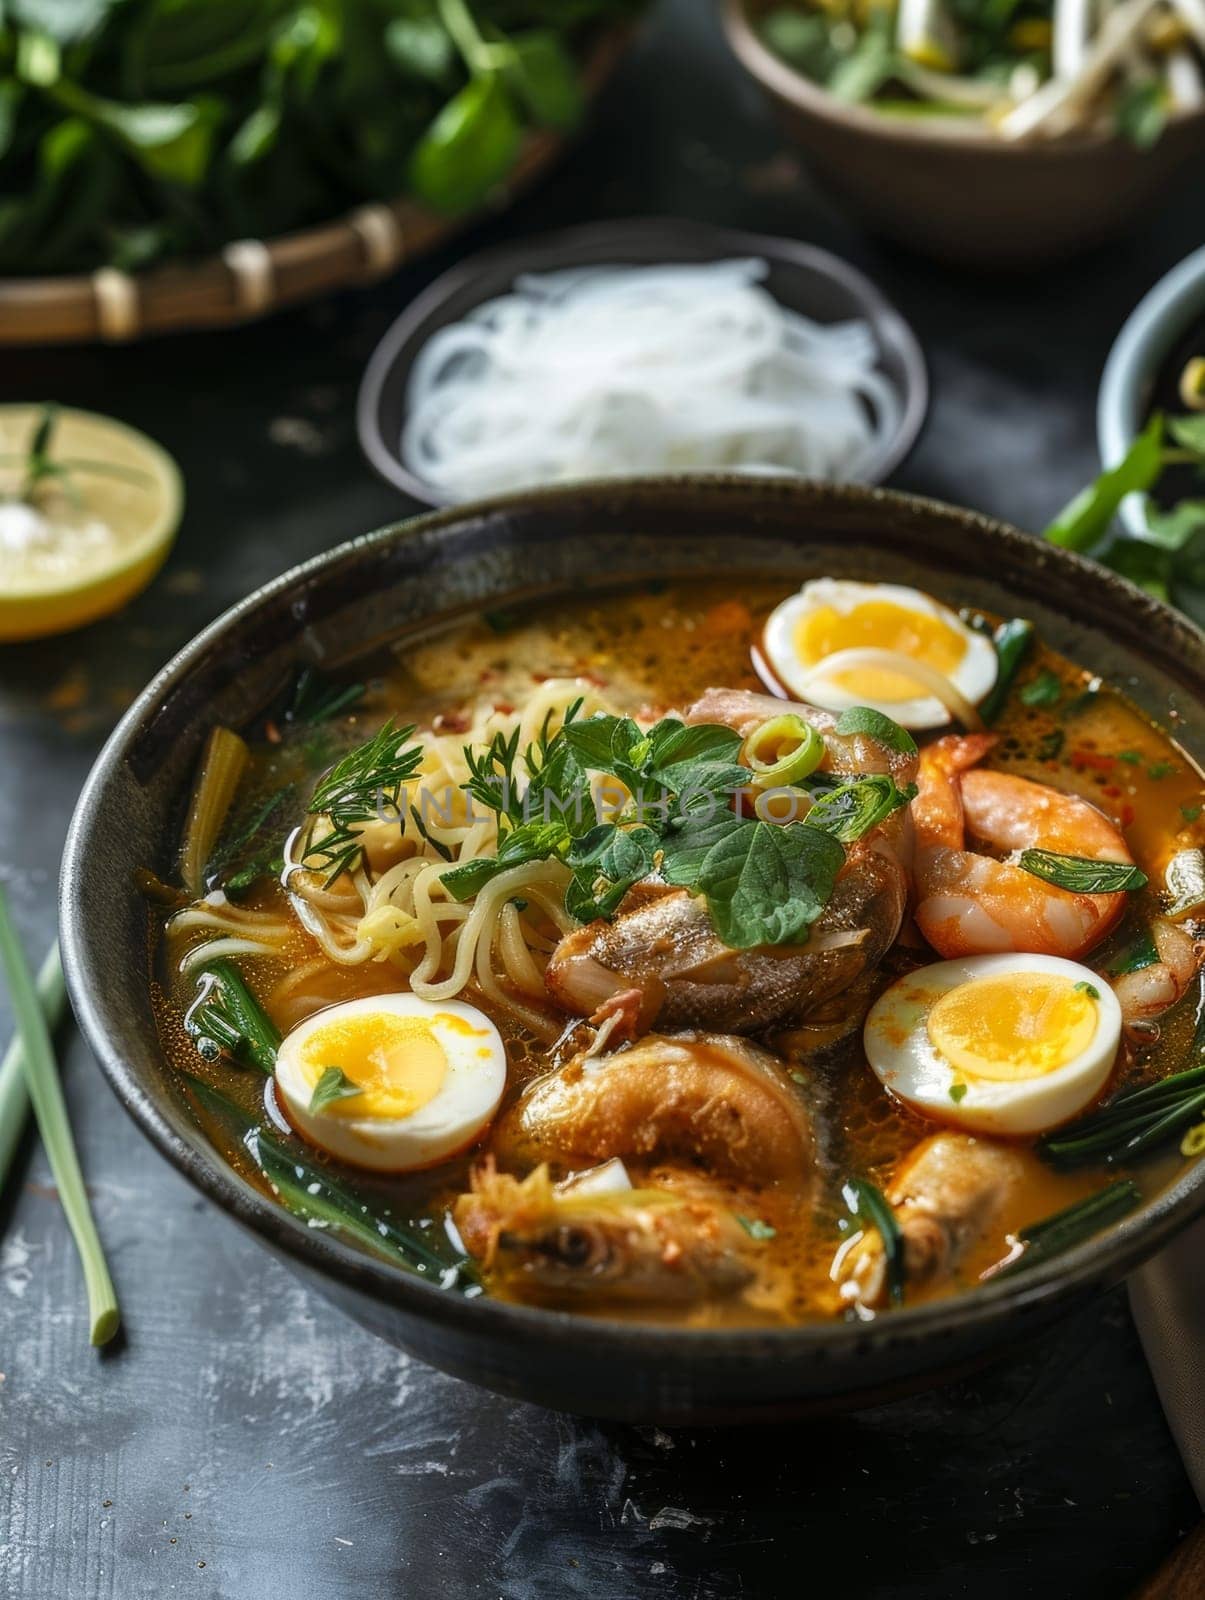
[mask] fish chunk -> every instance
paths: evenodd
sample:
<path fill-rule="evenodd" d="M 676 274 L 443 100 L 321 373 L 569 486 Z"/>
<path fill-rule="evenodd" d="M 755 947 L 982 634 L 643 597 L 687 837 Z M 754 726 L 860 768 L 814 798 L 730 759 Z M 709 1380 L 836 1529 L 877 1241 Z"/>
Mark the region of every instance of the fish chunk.
<path fill-rule="evenodd" d="M 901 1231 L 905 1282 L 918 1286 L 948 1278 L 999 1221 L 1010 1198 L 1024 1180 L 1025 1168 L 1021 1153 L 1005 1145 L 945 1131 L 929 1137 L 911 1151 L 894 1175 L 887 1194 Z M 887 1298 L 886 1258 L 879 1233 L 868 1231 L 838 1252 L 832 1274 L 844 1301 L 875 1308 Z"/>

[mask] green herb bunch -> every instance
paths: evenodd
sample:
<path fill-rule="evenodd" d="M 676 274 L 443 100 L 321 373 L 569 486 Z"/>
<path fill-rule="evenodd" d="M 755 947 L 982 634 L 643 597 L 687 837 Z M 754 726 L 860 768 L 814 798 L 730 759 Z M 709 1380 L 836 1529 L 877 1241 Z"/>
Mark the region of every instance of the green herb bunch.
<path fill-rule="evenodd" d="M 1198 536 L 1205 532 L 1205 414 L 1168 417 L 1156 412 L 1132 444 L 1124 458 L 1078 494 L 1045 530 L 1045 538 L 1068 549 L 1089 553 L 1163 601 L 1175 600 L 1184 590 L 1205 591 L 1205 565 Z M 1113 520 L 1126 496 L 1151 492 L 1170 468 L 1186 468 L 1200 477 L 1202 494 L 1185 497 L 1167 511 L 1148 504 L 1144 537 L 1113 534 Z"/>
<path fill-rule="evenodd" d="M 585 31 L 640 9 L 635 0 L 0 0 L 0 273 L 52 273 L 113 265 L 131 271 L 166 258 L 204 254 L 237 237 L 268 236 L 328 219 L 357 203 L 409 194 L 438 211 L 458 213 L 482 201 L 511 170 L 527 126 L 571 127 L 582 107 L 576 60 Z"/>
<path fill-rule="evenodd" d="M 802 821 L 771 822 L 742 814 L 732 799 L 750 783 L 752 773 L 738 761 L 742 738 L 726 727 L 664 719 L 645 731 L 629 718 L 601 714 L 581 721 L 573 717 L 525 757 L 529 778 L 521 790 L 514 778 L 518 741 L 498 739 L 483 755 L 469 751 L 469 796 L 498 816 L 499 842 L 496 856 L 475 860 L 444 874 L 443 884 L 457 899 L 470 899 L 507 868 L 533 861 L 558 860 L 572 872 L 565 907 L 580 922 L 611 916 L 634 884 L 651 874 L 705 897 L 715 932 L 732 948 L 803 942 L 826 904 L 845 859 L 844 847 L 884 821 L 914 794 L 883 773 L 845 781 L 817 772 L 801 792 L 810 807 Z M 872 732 L 901 749 L 910 736 L 878 714 L 854 707 L 838 725 L 838 732 Z M 601 811 L 591 796 L 588 774 L 616 778 L 631 796 L 618 811 Z"/>

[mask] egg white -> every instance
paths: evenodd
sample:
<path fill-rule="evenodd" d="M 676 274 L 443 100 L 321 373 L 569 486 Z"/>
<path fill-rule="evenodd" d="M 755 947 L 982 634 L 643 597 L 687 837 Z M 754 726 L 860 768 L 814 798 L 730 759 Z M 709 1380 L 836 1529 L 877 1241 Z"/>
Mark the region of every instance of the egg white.
<path fill-rule="evenodd" d="M 919 730 L 944 726 L 950 721 L 950 710 L 932 694 L 905 700 L 876 700 L 854 692 L 824 676 L 821 662 L 805 663 L 797 652 L 794 636 L 803 618 L 825 607 L 845 615 L 860 605 L 877 599 L 923 616 L 937 618 L 962 638 L 966 652 L 948 676 L 950 681 L 972 705 L 984 698 L 995 684 L 998 668 L 995 648 L 989 637 L 968 627 L 954 612 L 920 591 L 907 586 L 825 578 L 812 581 L 777 606 L 766 621 L 753 663 L 768 688 L 838 713 L 855 705 L 871 705 L 904 727 Z"/>
<path fill-rule="evenodd" d="M 1053 1128 L 1075 1116 L 1097 1096 L 1110 1076 L 1120 1041 L 1122 1022 L 1119 1002 L 1108 984 L 1088 968 L 1061 958 L 1035 954 L 1012 953 L 961 958 L 927 966 L 897 981 L 878 998 L 868 1015 L 863 1031 L 867 1061 L 885 1088 L 924 1116 L 974 1132 L 1008 1136 L 1032 1135 Z M 969 981 L 1014 973 L 1020 982 L 1027 973 L 1066 976 L 1072 983 L 1089 982 L 1096 991 L 1096 1029 L 1087 1048 L 1064 1064 L 1035 1078 L 994 1081 L 964 1077 L 939 1051 L 928 1035 L 927 1018 L 939 996 Z M 965 1083 L 965 1094 L 955 1102 L 949 1092 L 956 1083 Z"/>
<path fill-rule="evenodd" d="M 476 1008 L 458 1001 L 431 1002 L 408 993 L 369 996 L 329 1007 L 300 1022 L 283 1040 L 278 1052 L 275 1077 L 278 1100 L 293 1127 L 312 1143 L 347 1163 L 382 1171 L 407 1171 L 432 1166 L 466 1148 L 479 1136 L 494 1115 L 506 1084 L 507 1064 L 503 1041 L 491 1021 Z M 405 1117 L 332 1115 L 329 1107 L 310 1111 L 313 1085 L 302 1064 L 303 1047 L 315 1034 L 350 1017 L 384 1015 L 423 1019 L 446 1057 L 446 1070 L 436 1094 Z"/>

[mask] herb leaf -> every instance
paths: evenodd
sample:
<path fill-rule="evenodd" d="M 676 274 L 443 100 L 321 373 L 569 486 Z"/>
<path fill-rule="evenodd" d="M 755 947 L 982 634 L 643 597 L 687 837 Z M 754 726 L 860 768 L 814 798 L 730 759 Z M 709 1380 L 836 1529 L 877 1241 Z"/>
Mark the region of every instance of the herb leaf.
<path fill-rule="evenodd" d="M 990 632 L 997 658 L 997 673 L 995 683 L 979 705 L 980 714 L 986 724 L 991 725 L 1000 715 L 1006 703 L 1017 673 L 1032 648 L 1035 632 L 1032 622 L 1023 618 L 1013 618 L 1005 621 Z"/>
<path fill-rule="evenodd" d="M 802 943 L 827 902 L 845 857 L 838 839 L 804 824 L 777 825 L 733 817 L 731 824 L 718 827 L 713 818 L 705 825 L 708 835 L 719 834 L 700 856 L 699 840 L 688 827 L 679 836 L 683 841 L 682 854 L 668 854 L 662 869 L 666 880 L 705 895 L 714 930 L 725 945 L 739 949 L 768 945 Z"/>
<path fill-rule="evenodd" d="M 1029 707 L 1047 707 L 1056 704 L 1061 697 L 1062 689 L 1057 675 L 1048 669 L 1043 669 L 1036 678 L 1021 687 L 1017 696 L 1023 704 Z"/>
<path fill-rule="evenodd" d="M 758 1218 L 749 1218 L 736 1213 L 736 1220 L 751 1238 L 758 1241 L 767 1241 L 773 1239 L 777 1236 L 777 1231 L 773 1226 Z"/>
<path fill-rule="evenodd" d="M 1075 893 L 1102 894 L 1142 889 L 1149 882 L 1146 875 L 1134 864 L 1078 857 L 1036 849 L 1026 849 L 1021 852 L 1018 863 L 1024 870 L 1056 886 Z"/>
<path fill-rule="evenodd" d="M 1103 538 L 1122 501 L 1129 493 L 1147 491 L 1159 477 L 1163 466 L 1164 423 L 1162 414 L 1156 413 L 1137 437 L 1120 463 L 1100 476 L 1073 499 L 1045 529 L 1044 536 L 1049 542 L 1077 551 L 1087 551 Z"/>
<path fill-rule="evenodd" d="M 904 1267 L 903 1238 L 895 1212 L 884 1194 L 875 1184 L 865 1179 L 853 1179 L 844 1184 L 843 1195 L 849 1212 L 865 1227 L 874 1228 L 879 1234 L 885 1257 L 889 1290 L 892 1301 L 898 1304 L 903 1301 L 905 1276 Z"/>
<path fill-rule="evenodd" d="M 856 706 L 843 711 L 834 730 L 839 735 L 863 735 L 875 740 L 900 754 L 913 755 L 917 754 L 917 746 L 910 733 L 883 713 L 872 707 Z"/>
<path fill-rule="evenodd" d="M 917 795 L 917 785 L 911 784 L 902 790 L 888 774 L 874 774 L 828 790 L 817 799 L 805 819 L 805 826 L 829 833 L 844 843 L 855 841 L 879 825 L 896 810 L 908 804 Z"/>
<path fill-rule="evenodd" d="M 313 1113 L 323 1110 L 326 1106 L 342 1099 L 353 1097 L 362 1093 L 362 1088 L 347 1077 L 339 1066 L 329 1066 L 323 1070 L 314 1087 L 310 1100 L 308 1110 Z"/>

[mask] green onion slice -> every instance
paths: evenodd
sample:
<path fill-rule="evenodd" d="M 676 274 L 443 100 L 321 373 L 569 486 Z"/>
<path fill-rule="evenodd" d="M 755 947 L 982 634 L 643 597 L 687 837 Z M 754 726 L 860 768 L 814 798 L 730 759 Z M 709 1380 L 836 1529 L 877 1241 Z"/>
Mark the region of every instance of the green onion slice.
<path fill-rule="evenodd" d="M 825 754 L 824 740 L 817 730 L 794 713 L 785 713 L 768 719 L 752 730 L 746 737 L 742 753 L 743 763 L 753 772 L 753 787 L 759 790 L 795 784 L 811 775 L 818 767 Z"/>

